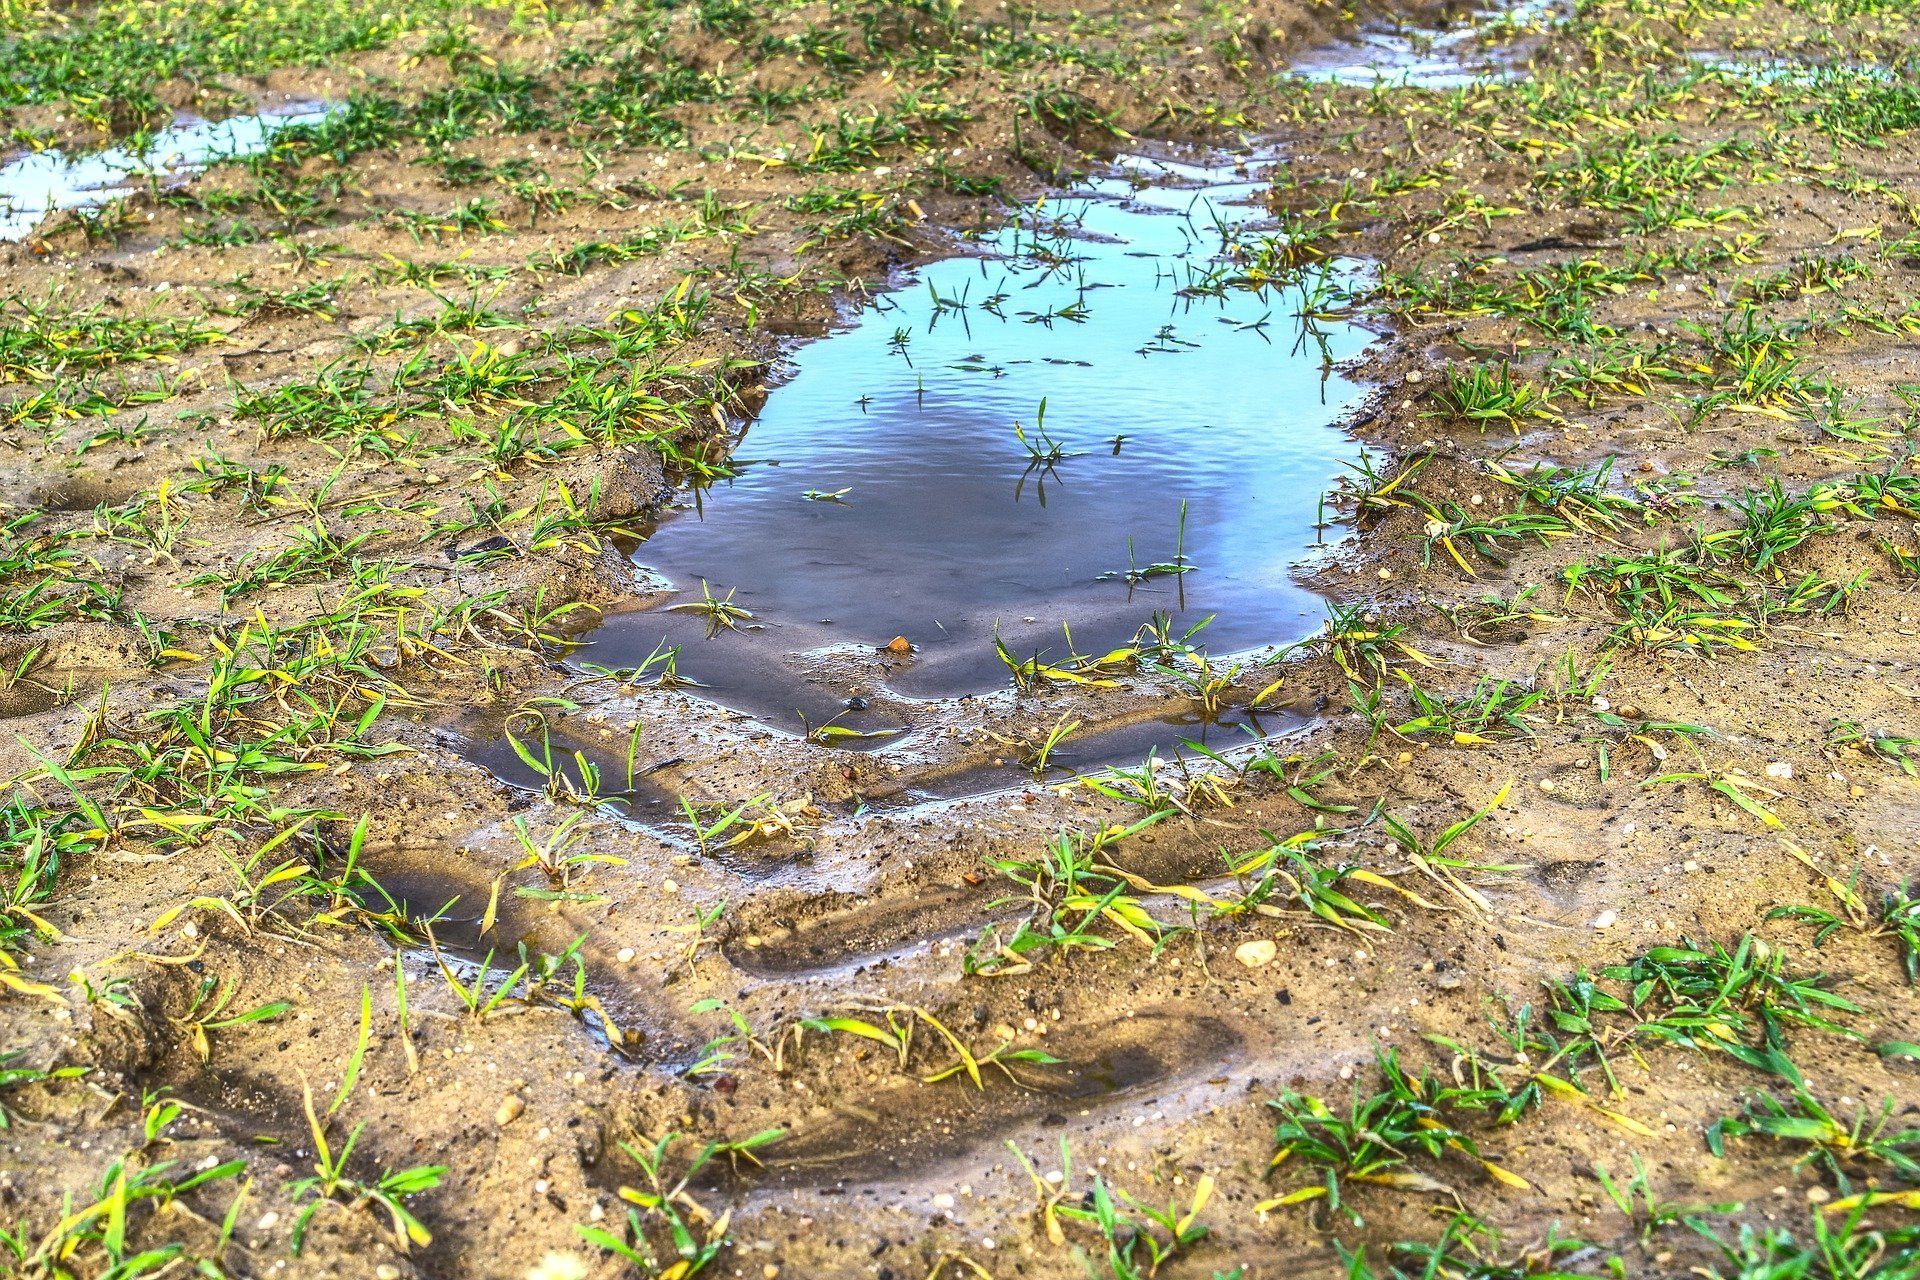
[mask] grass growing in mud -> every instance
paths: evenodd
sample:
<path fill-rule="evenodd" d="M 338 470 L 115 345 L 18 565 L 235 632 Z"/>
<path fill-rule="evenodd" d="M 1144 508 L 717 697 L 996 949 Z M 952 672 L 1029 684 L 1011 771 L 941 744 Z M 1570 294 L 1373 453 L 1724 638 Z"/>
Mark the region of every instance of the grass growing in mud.
<path fill-rule="evenodd" d="M 43 222 L 6 260 L 0 406 L 13 452 L 0 531 L 9 788 L 0 834 L 0 1255 L 24 1275 L 266 1274 L 281 1268 L 429 1275 L 1656 1275 L 1890 1277 L 1920 1272 L 1914 1027 L 1917 689 L 1912 664 L 1920 196 L 1901 160 L 1919 118 L 1910 13 L 1872 0 L 1591 0 L 1534 28 L 1490 27 L 1513 72 L 1454 87 L 1345 87 L 1287 77 L 1283 56 L 1338 15 L 1256 2 L 1153 9 L 720 1 L 635 7 L 0 5 L 6 128 L 20 147 L 79 146 L 283 94 L 343 104 L 231 165 Z M 952 712 L 960 766 L 1009 755 L 1037 785 L 901 814 L 878 803 L 911 788 L 828 720 L 772 745 L 692 702 L 673 653 L 569 683 L 552 666 L 583 621 L 642 590 L 621 552 L 646 535 L 671 486 L 725 482 L 733 418 L 757 405 L 779 333 L 821 324 L 951 227 L 981 227 L 1133 133 L 1229 141 L 1242 129 L 1285 138 L 1268 225 L 1239 236 L 1188 292 L 1301 287 L 1272 338 L 1353 312 L 1392 330 L 1363 368 L 1382 395 L 1353 426 L 1369 450 L 1325 504 L 1352 535 L 1315 573 L 1331 600 L 1325 628 L 1266 658 L 1217 655 L 1161 617 L 1113 653 L 1000 651 L 1008 695 Z M 1143 690 L 1199 720 L 1282 706 L 1317 716 L 1298 738 L 1076 774 L 1058 766 Z M 537 786 L 511 792 L 458 760 L 435 715 L 489 706 Z M 696 607 L 715 631 L 753 623 L 719 582 Z M 1041 470 L 1067 457 L 1037 413 L 1016 440 Z M 1187 561 L 1116 569 L 1129 585 L 1226 569 Z"/>

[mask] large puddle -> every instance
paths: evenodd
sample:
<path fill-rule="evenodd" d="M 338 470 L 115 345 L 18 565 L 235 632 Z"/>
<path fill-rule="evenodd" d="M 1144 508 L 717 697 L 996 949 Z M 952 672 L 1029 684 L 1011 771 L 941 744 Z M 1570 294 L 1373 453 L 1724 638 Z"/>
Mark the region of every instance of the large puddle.
<path fill-rule="evenodd" d="M 795 347 L 788 373 L 737 444 L 738 475 L 662 521 L 633 557 L 674 584 L 665 606 L 614 613 L 586 639 L 573 661 L 631 668 L 662 647 L 679 646 L 678 674 L 702 682 L 711 698 L 794 732 L 840 714 L 844 726 L 899 720 L 862 707 L 869 696 L 944 697 L 1004 688 L 1010 675 L 995 638 L 1021 661 L 1042 650 L 1048 663 L 1122 647 L 1159 612 L 1174 636 L 1211 617 L 1194 641 L 1221 655 L 1299 639 L 1325 616 L 1321 600 L 1297 582 L 1294 570 L 1319 540 L 1320 498 L 1354 448 L 1337 423 L 1363 392 L 1334 368 L 1366 346 L 1372 335 L 1335 314 L 1357 267 L 1342 262 L 1289 271 L 1285 244 L 1260 232 L 1267 184 L 1248 160 L 1203 167 L 1133 158 L 1066 200 L 1050 200 L 963 255 L 928 264 L 827 335 Z M 701 607 L 708 595 L 752 616 Z"/>
<path fill-rule="evenodd" d="M 293 101 L 256 113 L 212 121 L 183 114 L 171 124 L 120 147 L 72 153 L 53 147 L 19 156 L 0 165 L 0 240 L 16 240 L 26 236 L 41 219 L 58 210 L 97 207 L 138 189 L 151 180 L 169 186 L 213 164 L 263 152 L 275 133 L 289 126 L 316 123 L 336 107 L 318 101 Z"/>

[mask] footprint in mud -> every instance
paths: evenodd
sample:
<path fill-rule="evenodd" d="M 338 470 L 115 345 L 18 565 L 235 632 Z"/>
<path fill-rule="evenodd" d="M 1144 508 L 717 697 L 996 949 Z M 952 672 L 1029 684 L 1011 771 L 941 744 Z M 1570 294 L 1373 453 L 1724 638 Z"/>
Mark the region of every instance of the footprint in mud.
<path fill-rule="evenodd" d="M 479 929 L 490 889 L 483 879 L 461 884 L 449 875 L 447 868 L 434 867 L 425 858 L 379 866 L 370 884 L 357 892 L 362 906 L 373 912 L 392 912 L 404 921 L 430 922 L 436 944 L 455 954 L 471 953 L 476 958 L 489 948 Z"/>
<path fill-rule="evenodd" d="M 724 956 L 742 972 L 769 978 L 799 979 L 838 977 L 873 966 L 897 962 L 933 944 L 974 937 L 989 924 L 1011 923 L 1027 911 L 1018 885 L 994 875 L 982 884 L 926 885 L 864 901 L 841 895 L 780 894 L 745 906 L 735 916 L 736 931 L 721 945 Z M 1221 872 L 1219 848 L 1212 831 L 1183 831 L 1170 822 L 1164 829 L 1140 835 L 1125 855 L 1109 854 L 1128 871 L 1158 884 L 1185 883 Z"/>
<path fill-rule="evenodd" d="M 66 690 L 32 680 L 21 680 L 0 689 L 0 719 L 23 718 L 56 708 L 69 699 Z"/>
<path fill-rule="evenodd" d="M 1601 782 L 1595 769 L 1587 764 L 1555 766 L 1548 770 L 1541 785 L 1543 799 L 1565 806 L 1581 809 L 1606 808 L 1609 802 L 1606 786 Z"/>
<path fill-rule="evenodd" d="M 102 505 L 117 505 L 137 495 L 138 487 L 129 483 L 115 485 L 90 477 L 75 476 L 57 484 L 40 489 L 31 497 L 32 504 L 47 512 L 73 513 L 90 512 Z"/>
<path fill-rule="evenodd" d="M 1215 1075 L 1239 1052 L 1244 1039 L 1226 1020 L 1194 1015 L 1184 1008 L 1147 1011 L 1071 1039 L 1058 1028 L 1046 1049 L 1065 1060 L 1057 1066 L 1018 1068 L 1019 1084 L 989 1069 L 980 1090 L 958 1078 L 931 1085 L 910 1078 L 820 1115 L 793 1120 L 767 1165 L 769 1182 L 790 1187 L 832 1183 L 900 1185 L 1032 1125 L 1059 1127 L 1083 1110 L 1101 1111 L 1142 1091 Z"/>
<path fill-rule="evenodd" d="M 838 975 L 897 960 L 932 943 L 970 936 L 990 920 L 985 905 L 993 899 L 982 890 L 965 885 L 943 886 L 934 885 L 807 919 L 791 919 L 806 907 L 804 902 L 762 908 L 721 947 L 726 958 L 744 972 L 767 977 L 802 978 Z M 755 916 L 766 923 L 755 926 Z M 1015 912 L 1000 912 L 1002 918 Z"/>
<path fill-rule="evenodd" d="M 1603 859 L 1568 858 L 1545 861 L 1535 867 L 1534 879 L 1553 896 L 1570 898 L 1578 897 L 1583 887 L 1598 874 L 1604 870 L 1605 864 Z"/>

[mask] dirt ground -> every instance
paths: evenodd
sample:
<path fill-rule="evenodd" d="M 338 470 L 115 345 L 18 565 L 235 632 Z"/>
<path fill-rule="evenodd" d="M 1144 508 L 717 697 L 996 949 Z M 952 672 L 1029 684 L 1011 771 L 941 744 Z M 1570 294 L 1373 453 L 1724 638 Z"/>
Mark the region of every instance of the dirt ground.
<path fill-rule="evenodd" d="M 1920 297 L 1920 92 L 1909 11 L 1877 0 L 1595 0 L 1467 37 L 1507 72 L 1462 86 L 1363 87 L 1289 77 L 1292 60 L 1380 17 L 1270 0 L 1163 6 L 888 2 L 362 10 L 302 0 L 288 5 L 3 7 L 8 127 L 21 146 L 85 145 L 165 118 L 318 98 L 348 105 L 253 160 L 45 223 L 1 252 L 5 616 L 0 887 L 0 1259 L 20 1275 L 882 1277 L 1920 1275 L 1920 887 L 1920 542 Z M 1206 696 L 1287 713 L 1299 726 L 1263 746 L 1087 785 L 1057 773 L 1008 789 L 1005 756 L 1069 715 L 1097 734 L 1193 706 L 1194 688 L 1126 661 L 926 708 L 919 733 L 882 751 L 843 750 L 758 726 L 649 671 L 585 678 L 563 660 L 592 613 L 658 594 L 627 556 L 677 492 L 723 472 L 732 427 L 764 398 L 780 352 L 975 228 L 1127 151 L 1239 149 L 1276 144 L 1267 233 L 1236 246 L 1242 287 L 1280 286 L 1332 259 L 1364 263 L 1365 286 L 1315 305 L 1378 327 L 1330 552 L 1312 561 L 1328 626 Z M 472 759 L 479 726 L 546 740 L 554 755 Z M 882 689 L 890 653 L 853 653 L 848 667 Z M 1399 15 L 1459 33 L 1463 16 Z"/>

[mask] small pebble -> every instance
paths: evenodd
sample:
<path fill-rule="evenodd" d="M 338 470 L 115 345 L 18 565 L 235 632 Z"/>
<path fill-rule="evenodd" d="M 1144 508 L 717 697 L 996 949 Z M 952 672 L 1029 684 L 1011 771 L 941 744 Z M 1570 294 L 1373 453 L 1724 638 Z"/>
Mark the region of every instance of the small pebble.
<path fill-rule="evenodd" d="M 517 1096 L 509 1095 L 499 1106 L 496 1112 L 496 1123 L 503 1127 L 510 1124 L 521 1116 L 525 1110 L 525 1102 Z"/>
<path fill-rule="evenodd" d="M 1277 953 L 1277 945 L 1271 939 L 1256 939 L 1241 944 L 1235 951 L 1235 958 L 1246 967 L 1253 968 L 1261 967 L 1273 961 Z"/>
<path fill-rule="evenodd" d="M 1605 930 L 1614 926 L 1619 921 L 1619 912 L 1610 909 L 1600 913 L 1592 922 L 1592 927 L 1597 930 Z"/>

